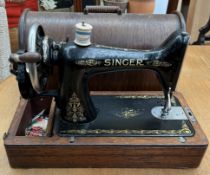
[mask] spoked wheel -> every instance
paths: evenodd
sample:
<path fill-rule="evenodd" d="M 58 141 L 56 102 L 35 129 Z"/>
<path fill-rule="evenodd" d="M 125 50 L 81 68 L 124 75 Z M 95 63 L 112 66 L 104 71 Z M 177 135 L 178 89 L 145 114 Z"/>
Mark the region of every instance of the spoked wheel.
<path fill-rule="evenodd" d="M 17 68 L 17 72 L 16 77 L 18 84 L 19 90 L 22 97 L 27 99 L 30 98 L 34 97 L 36 94 L 36 93 L 33 88 L 31 84 L 31 83 L 28 73 L 26 72 L 26 68 L 25 63 L 18 63 Z"/>
<path fill-rule="evenodd" d="M 45 89 L 47 83 L 47 79 L 50 71 L 50 67 L 44 62 L 43 57 L 47 58 L 47 52 L 49 48 L 48 44 L 48 38 L 46 37 L 45 36 L 43 28 L 38 24 L 33 24 L 29 30 L 28 36 L 27 47 L 26 53 L 31 53 L 29 54 L 33 55 L 33 53 L 39 53 L 41 56 L 41 60 L 35 63 L 30 63 L 30 61 L 29 61 L 25 63 L 18 63 L 17 68 L 17 79 L 19 87 L 20 92 L 23 98 L 29 98 L 33 97 L 38 94 L 42 93 Z"/>

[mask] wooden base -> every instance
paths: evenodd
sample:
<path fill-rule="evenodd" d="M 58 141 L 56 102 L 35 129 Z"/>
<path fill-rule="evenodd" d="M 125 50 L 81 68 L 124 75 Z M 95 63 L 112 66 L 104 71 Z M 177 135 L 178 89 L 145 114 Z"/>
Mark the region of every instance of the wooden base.
<path fill-rule="evenodd" d="M 55 102 L 50 97 L 42 97 L 44 98 L 35 99 L 30 101 L 22 99 L 21 100 L 16 113 L 7 134 L 5 133 L 4 142 L 10 165 L 15 168 L 30 168 L 81 167 L 129 167 L 136 168 L 145 167 L 160 168 L 194 168 L 199 165 L 207 147 L 208 141 L 196 120 L 192 116 L 190 119 L 195 131 L 195 135 L 192 137 L 186 137 L 184 141 L 178 137 L 77 137 L 73 140 L 67 137 L 59 137 L 55 135 L 51 135 L 53 126 L 53 119 L 55 108 Z M 44 108 L 49 111 L 48 137 L 34 137 L 24 136 L 24 131 L 27 125 L 30 123 L 32 114 L 40 112 Z M 175 92 L 174 94 L 179 100 L 183 107 L 187 107 L 187 105 L 181 94 Z M 142 93 L 132 92 L 122 92 L 126 95 L 130 94 L 131 95 L 136 94 L 142 95 Z M 149 94 L 157 95 L 161 92 L 149 92 Z M 148 92 L 143 93 L 148 95 Z"/>

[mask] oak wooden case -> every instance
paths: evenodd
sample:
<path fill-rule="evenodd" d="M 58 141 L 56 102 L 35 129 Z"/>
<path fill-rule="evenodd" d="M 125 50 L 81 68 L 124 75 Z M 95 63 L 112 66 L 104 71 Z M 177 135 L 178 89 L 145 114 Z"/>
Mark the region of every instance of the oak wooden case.
<path fill-rule="evenodd" d="M 53 125 L 54 115 L 56 111 L 55 106 L 55 102 L 52 98 L 46 97 L 35 99 L 30 101 L 21 99 L 15 115 L 8 132 L 3 139 L 10 164 L 14 168 L 39 168 L 72 167 L 115 167 L 144 168 L 148 167 L 157 168 L 194 168 L 199 165 L 207 147 L 208 143 L 207 139 L 200 127 L 197 121 L 193 118 L 190 119 L 195 131 L 195 135 L 192 137 L 186 137 L 184 142 L 180 141 L 179 137 L 77 137 L 73 138 L 67 137 L 60 137 L 55 134 L 53 130 Z M 44 106 L 49 112 L 48 136 L 44 137 L 34 137 L 24 136 L 24 131 L 26 127 L 31 121 L 30 114 L 40 111 Z M 188 106 L 186 102 L 180 93 L 175 92 L 174 94 L 179 100 L 183 108 Z M 146 94 L 160 94 L 160 92 L 132 92 L 131 94 L 139 95 Z M 128 95 L 128 92 L 111 92 L 114 94 L 123 94 Z M 106 95 L 106 91 L 101 94 Z"/>
<path fill-rule="evenodd" d="M 144 168 L 148 167 L 157 168 L 196 168 L 200 163 L 207 147 L 208 143 L 207 139 L 196 120 L 192 117 L 189 118 L 195 131 L 195 135 L 191 137 L 185 137 L 185 141 L 177 137 L 73 137 L 60 137 L 56 135 L 54 130 L 56 126 L 54 124 L 56 109 L 56 105 L 54 99 L 50 97 L 39 97 L 29 100 L 21 99 L 18 107 L 10 127 L 4 138 L 4 142 L 10 165 L 15 168 L 33 168 L 78 167 L 113 167 Z M 87 21 L 94 24 L 93 42 L 105 45 L 119 47 L 125 47 L 137 49 L 153 49 L 157 47 L 173 32 L 178 29 L 184 29 L 185 26 L 182 18 L 178 15 L 157 16 L 153 18 L 148 16 L 132 14 L 119 17 L 115 14 L 92 14 L 88 16 L 82 16 L 83 14 L 33 12 L 25 11 L 20 20 L 19 35 L 19 48 L 25 50 L 27 41 L 27 33 L 30 26 L 35 22 L 39 22 L 44 28 L 47 35 L 51 36 L 58 41 L 64 41 L 67 35 L 71 41 L 74 39 L 74 34 L 73 29 L 75 22 L 81 20 L 81 16 Z M 157 80 L 152 72 L 148 70 L 144 72 L 140 72 L 116 74 L 114 73 L 109 76 L 97 76 L 89 81 L 90 90 L 98 92 L 90 92 L 94 95 L 99 94 L 106 95 L 111 94 L 132 95 L 146 95 L 150 94 L 157 95 L 161 94 L 161 87 Z M 49 114 L 49 120 L 46 137 L 30 137 L 24 135 L 25 128 L 30 124 L 32 115 L 37 113 L 45 108 Z M 49 87 L 56 89 L 58 86 L 58 75 L 54 70 L 54 74 L 49 81 Z M 175 92 L 173 93 L 180 102 L 183 108 L 188 106 L 186 102 L 180 93 Z M 138 30 L 135 28 L 130 28 L 133 24 L 138 25 L 139 29 L 144 29 L 145 24 L 149 30 Z M 130 37 L 135 33 L 136 38 Z M 110 39 L 106 36 L 115 36 Z M 110 91 L 108 92 L 99 92 L 100 91 Z M 109 83 L 112 79 L 112 84 Z M 175 81 L 174 90 L 176 85 Z"/>

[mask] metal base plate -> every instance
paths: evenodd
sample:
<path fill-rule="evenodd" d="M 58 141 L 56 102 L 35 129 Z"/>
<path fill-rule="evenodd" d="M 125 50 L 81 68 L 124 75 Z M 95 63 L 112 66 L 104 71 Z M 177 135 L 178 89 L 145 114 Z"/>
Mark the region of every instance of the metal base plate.
<path fill-rule="evenodd" d="M 166 114 L 168 115 L 163 115 L 163 108 L 165 107 L 161 106 L 157 106 L 157 107 L 152 108 L 151 112 L 153 116 L 161 120 L 187 120 L 187 116 L 184 111 L 182 107 L 178 106 L 175 106 L 171 107 L 170 111 Z"/>
<path fill-rule="evenodd" d="M 66 122 L 59 118 L 58 123 L 58 130 L 57 132 L 59 136 L 194 136 L 194 130 L 191 124 L 181 106 L 178 100 L 174 97 L 172 97 L 172 109 L 168 116 L 164 119 L 159 117 L 162 106 L 164 106 L 165 101 L 163 96 L 116 96 L 112 95 L 108 96 L 96 95 L 91 97 L 94 104 L 98 112 L 97 118 L 93 121 L 89 123 L 85 124 L 75 124 Z"/>

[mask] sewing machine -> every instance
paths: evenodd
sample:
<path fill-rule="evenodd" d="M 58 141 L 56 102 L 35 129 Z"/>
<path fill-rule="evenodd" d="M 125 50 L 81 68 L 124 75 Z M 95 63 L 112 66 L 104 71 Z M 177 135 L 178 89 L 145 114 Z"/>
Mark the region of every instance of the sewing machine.
<path fill-rule="evenodd" d="M 91 43 L 91 33 L 95 28 L 95 21 L 84 15 L 80 14 L 79 21 L 74 21 L 74 39 L 67 36 L 65 40 L 59 40 L 48 34 L 40 17 L 40 22 L 32 23 L 28 28 L 26 49 L 20 49 L 17 53 L 10 55 L 10 61 L 12 65 L 12 72 L 16 75 L 21 95 L 30 105 L 31 109 L 35 108 L 36 101 L 40 102 L 39 107 L 46 107 L 49 102 L 54 99 L 49 111 L 49 118 L 51 122 L 48 138 L 27 138 L 27 144 L 36 140 L 38 145 L 45 151 L 48 145 L 51 149 L 45 156 L 54 155 L 52 146 L 63 159 L 58 158 L 56 162 L 51 158 L 48 163 L 43 163 L 34 159 L 35 163 L 17 163 L 11 156 L 10 164 L 15 167 L 116 167 L 142 167 L 142 156 L 146 162 L 143 167 L 197 167 L 205 151 L 207 143 L 202 143 L 198 133 L 202 133 L 192 112 L 179 93 L 175 92 L 176 86 L 183 61 L 186 48 L 189 41 L 189 36 L 186 32 L 181 15 L 166 15 L 162 18 L 170 18 L 177 22 L 177 17 L 181 22 L 178 27 L 174 27 L 175 30 L 168 35 L 159 46 L 152 49 L 143 49 L 119 47 L 97 43 Z M 145 70 L 153 73 L 160 82 L 162 90 L 157 92 L 122 91 L 92 91 L 89 84 L 92 77 L 117 73 L 121 75 L 128 73 L 144 72 Z M 106 155 L 112 159 L 112 154 L 118 154 L 120 158 L 113 157 L 111 163 L 107 162 Z M 135 159 L 121 162 L 124 154 Z M 148 20 L 152 17 L 134 15 L 133 18 L 143 18 Z M 157 23 L 161 16 L 153 15 L 153 20 Z M 136 84 L 141 84 L 138 77 L 134 77 Z M 93 160 L 83 163 L 80 159 L 89 159 Z M 191 160 L 190 156 L 196 154 L 196 160 Z M 101 78 L 97 83 L 101 84 L 105 79 Z M 157 158 L 156 152 L 165 158 Z M 174 160 L 169 164 L 167 156 Z M 152 156 L 143 155 L 145 150 Z M 122 81 L 129 81 L 129 76 Z M 55 82 L 56 78 L 57 85 L 48 82 Z M 133 148 L 137 151 L 134 156 Z M 170 154 L 173 149 L 174 157 Z M 113 77 L 109 76 L 109 83 Z M 8 154 L 10 147 L 6 147 Z M 124 18 L 116 15 L 115 18 Z M 181 160 L 180 154 L 184 154 Z M 21 120 L 25 127 L 26 123 Z M 94 152 L 91 156 L 89 151 Z"/>

